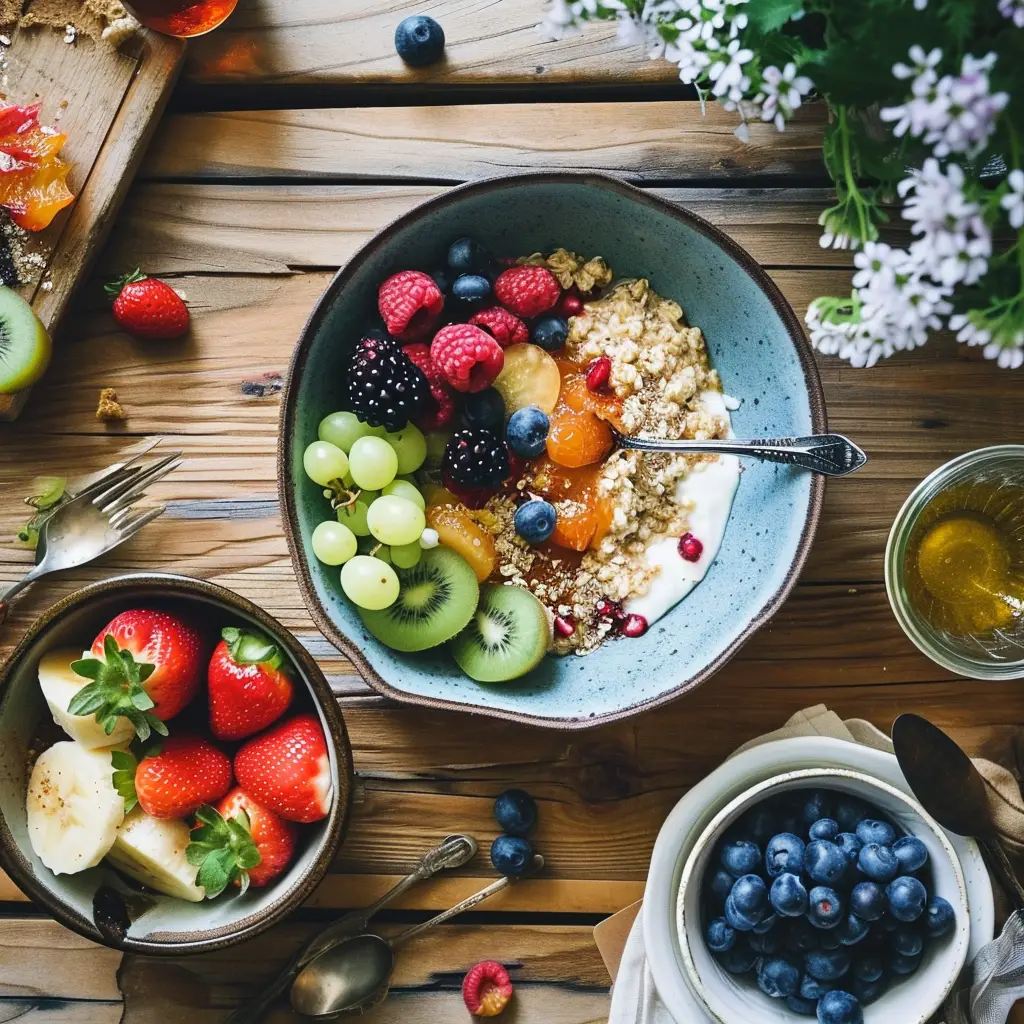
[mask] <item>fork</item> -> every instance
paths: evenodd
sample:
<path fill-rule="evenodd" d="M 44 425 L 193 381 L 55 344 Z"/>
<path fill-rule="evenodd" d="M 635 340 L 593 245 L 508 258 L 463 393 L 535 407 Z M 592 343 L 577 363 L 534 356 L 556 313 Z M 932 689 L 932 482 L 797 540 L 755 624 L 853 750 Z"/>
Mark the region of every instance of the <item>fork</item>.
<path fill-rule="evenodd" d="M 46 574 L 80 566 L 90 562 L 123 543 L 167 510 L 164 504 L 133 513 L 134 504 L 145 497 L 146 488 L 182 464 L 181 451 L 175 451 L 147 466 L 134 464 L 134 458 L 117 469 L 112 468 L 96 477 L 72 499 L 56 509 L 40 527 L 36 555 L 37 564 L 20 580 L 0 594 L 0 625 L 8 612 L 12 598 L 31 583 Z"/>

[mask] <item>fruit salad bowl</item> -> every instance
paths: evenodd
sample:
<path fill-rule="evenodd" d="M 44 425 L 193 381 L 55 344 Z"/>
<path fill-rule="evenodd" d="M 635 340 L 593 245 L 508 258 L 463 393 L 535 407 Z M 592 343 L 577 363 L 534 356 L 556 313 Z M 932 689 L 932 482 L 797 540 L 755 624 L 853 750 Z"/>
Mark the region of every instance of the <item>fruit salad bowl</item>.
<path fill-rule="evenodd" d="M 465 710 L 541 726 L 574 730 L 629 716 L 676 698 L 709 678 L 775 613 L 795 583 L 814 537 L 823 498 L 823 478 L 785 466 L 730 463 L 735 498 L 704 545 L 688 533 L 671 539 L 673 566 L 700 561 L 700 584 L 671 610 L 650 617 L 592 595 L 587 609 L 610 609 L 603 628 L 620 633 L 581 657 L 564 654 L 582 628 L 577 604 L 571 617 L 548 604 L 550 654 L 537 659 L 535 607 L 503 586 L 513 569 L 498 563 L 478 575 L 480 607 L 470 619 L 477 592 L 471 573 L 439 567 L 453 548 L 473 563 L 473 540 L 451 528 L 423 481 L 428 531 L 441 535 L 440 555 L 427 551 L 418 569 L 434 592 L 463 595 L 470 623 L 453 641 L 424 650 L 401 613 L 361 614 L 347 585 L 366 550 L 345 534 L 351 552 L 327 550 L 315 532 L 333 515 L 328 470 L 310 463 L 311 444 L 337 439 L 336 469 L 354 477 L 335 412 L 353 408 L 393 414 L 416 396 L 403 351 L 419 367 L 428 345 L 405 349 L 373 332 L 385 327 L 401 343 L 418 324 L 402 311 L 421 303 L 417 316 L 434 316 L 434 287 L 423 272 L 472 264 L 477 243 L 493 254 L 491 280 L 463 269 L 446 291 L 449 306 L 470 309 L 501 302 L 473 317 L 497 345 L 457 316 L 438 314 L 425 377 L 436 400 L 434 373 L 441 368 L 457 402 L 455 427 L 489 414 L 480 398 L 498 393 L 498 426 L 471 436 L 459 452 L 442 442 L 446 494 L 453 495 L 448 473 L 471 491 L 455 495 L 473 509 L 472 480 L 501 478 L 513 453 L 535 455 L 544 448 L 571 480 L 604 454 L 601 430 L 587 435 L 562 426 L 581 417 L 605 431 L 615 408 L 618 366 L 597 358 L 584 370 L 558 361 L 569 348 L 565 324 L 581 307 L 572 285 L 544 294 L 553 274 L 521 260 L 566 249 L 592 258 L 596 273 L 609 272 L 601 293 L 578 286 L 585 299 L 619 289 L 625 300 L 685 313 L 673 329 L 700 328 L 710 363 L 721 377 L 716 407 L 737 437 L 800 436 L 826 430 L 824 400 L 810 348 L 795 315 L 767 274 L 733 241 L 697 216 L 619 181 L 596 174 L 542 173 L 492 179 L 457 188 L 423 204 L 375 235 L 336 276 L 308 320 L 294 355 L 283 407 L 279 445 L 279 487 L 287 537 L 303 596 L 319 628 L 357 667 L 370 686 L 395 699 L 430 707 Z M 551 503 L 530 498 L 515 515 L 516 535 L 531 546 L 558 543 L 583 551 L 561 504 L 554 524 Z M 354 481 L 357 488 L 405 487 L 401 430 L 388 426 L 400 457 L 395 484 Z M 518 661 L 519 675 L 479 654 L 487 644 Z M 396 601 L 402 562 L 377 573 L 394 589 L 381 600 Z M 374 389 L 384 375 L 394 401 L 387 411 Z M 483 337 L 487 351 L 471 367 L 465 352 Z M 444 622 L 414 623 L 446 641 Z M 361 440 L 392 460 L 386 444 L 361 436 Z M 517 285 L 503 288 L 501 279 L 515 270 Z"/>
<path fill-rule="evenodd" d="M 230 946 L 259 934 L 298 907 L 327 872 L 347 828 L 352 790 L 352 759 L 345 724 L 325 678 L 311 657 L 283 626 L 249 601 L 211 582 L 176 575 L 131 574 L 96 583 L 74 592 L 41 615 L 0 670 L 0 863 L 20 888 L 63 924 L 90 939 L 121 950 L 147 954 L 182 955 Z M 67 659 L 85 651 L 79 666 L 126 663 L 150 699 L 137 698 L 135 710 L 116 715 L 106 736 L 103 721 L 67 699 L 98 674 L 76 676 Z M 284 768 L 275 780 L 293 807 L 280 808 L 281 793 L 264 795 L 267 773 L 258 760 L 269 744 L 302 728 L 309 734 L 310 774 L 284 786 Z M 237 863 L 248 869 L 214 879 L 214 866 L 193 855 L 202 840 L 216 846 L 211 828 L 196 830 L 211 811 L 233 843 L 240 836 L 259 847 Z M 183 696 L 176 684 L 188 663 L 193 689 Z M 299 807 L 298 798 L 315 789 L 316 808 Z M 275 708 L 268 691 L 251 689 L 268 683 L 282 695 Z M 241 652 L 227 640 L 247 638 Z M 214 883 L 224 890 L 211 898 Z"/>

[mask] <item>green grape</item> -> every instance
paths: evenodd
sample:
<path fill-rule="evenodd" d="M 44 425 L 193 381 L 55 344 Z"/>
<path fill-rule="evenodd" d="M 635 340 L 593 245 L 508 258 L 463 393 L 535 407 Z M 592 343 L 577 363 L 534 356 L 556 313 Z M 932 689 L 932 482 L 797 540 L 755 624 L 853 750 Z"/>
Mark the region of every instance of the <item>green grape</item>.
<path fill-rule="evenodd" d="M 409 544 L 418 540 L 425 526 L 424 511 L 414 502 L 407 498 L 394 495 L 383 495 L 372 503 L 367 514 L 367 521 L 371 534 L 383 543 L 391 545 Z"/>
<path fill-rule="evenodd" d="M 350 451 L 349 467 L 356 485 L 361 488 L 378 490 L 392 482 L 398 472 L 398 457 L 391 445 L 380 437 L 366 436 L 356 440 Z"/>
<path fill-rule="evenodd" d="M 391 548 L 391 555 L 393 564 L 399 568 L 406 569 L 414 567 L 419 561 L 422 555 L 422 549 L 418 541 L 410 544 L 402 545 L 396 545 Z"/>
<path fill-rule="evenodd" d="M 426 447 L 426 462 L 429 467 L 436 468 L 441 466 L 447 445 L 451 436 L 450 432 L 435 432 L 428 433 L 425 437 Z"/>
<path fill-rule="evenodd" d="M 353 443 L 360 437 L 370 435 L 375 430 L 369 424 L 363 423 L 353 412 L 346 411 L 331 413 L 319 422 L 318 435 L 319 439 L 333 444 L 339 448 L 347 454 L 350 450 Z"/>
<path fill-rule="evenodd" d="M 305 449 L 303 457 L 303 466 L 308 477 L 317 484 L 325 486 L 344 477 L 349 470 L 349 462 L 345 453 L 335 445 L 324 441 L 314 441 Z"/>
<path fill-rule="evenodd" d="M 369 503 L 362 500 L 358 500 L 351 505 L 339 506 L 337 510 L 337 518 L 339 523 L 347 527 L 356 537 L 368 537 L 370 533 L 367 523 L 367 518 Z"/>
<path fill-rule="evenodd" d="M 423 463 L 426 456 L 426 440 L 420 430 L 413 423 L 408 423 L 401 431 L 385 434 L 385 439 L 394 449 L 398 457 L 398 473 L 406 474 L 416 471 Z"/>
<path fill-rule="evenodd" d="M 357 550 L 356 536 L 348 526 L 336 521 L 326 521 L 321 523 L 314 529 L 311 539 L 311 546 L 314 554 L 319 561 L 329 565 L 341 565 L 355 555 Z"/>
<path fill-rule="evenodd" d="M 358 606 L 370 610 L 379 610 L 389 607 L 397 599 L 400 589 L 398 577 L 393 568 L 380 559 L 365 555 L 356 555 L 344 564 L 340 573 L 341 586 L 346 596 Z"/>
<path fill-rule="evenodd" d="M 422 509 L 425 509 L 425 501 L 423 496 L 415 485 L 402 478 L 398 478 L 383 489 L 383 495 L 393 495 L 402 497 L 414 502 Z"/>
<path fill-rule="evenodd" d="M 393 564 L 391 548 L 385 545 L 377 543 L 371 550 L 372 557 L 379 559 L 389 565 Z"/>

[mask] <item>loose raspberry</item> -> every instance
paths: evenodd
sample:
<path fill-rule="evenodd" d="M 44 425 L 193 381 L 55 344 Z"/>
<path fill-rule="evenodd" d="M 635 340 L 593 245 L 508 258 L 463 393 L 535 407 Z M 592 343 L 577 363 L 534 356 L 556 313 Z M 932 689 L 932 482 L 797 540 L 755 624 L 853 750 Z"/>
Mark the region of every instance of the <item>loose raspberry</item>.
<path fill-rule="evenodd" d="M 431 358 L 450 386 L 459 392 L 478 392 L 490 386 L 500 373 L 504 364 L 503 352 L 497 341 L 489 334 L 472 324 L 450 324 L 436 333 L 430 348 Z"/>
<path fill-rule="evenodd" d="M 700 560 L 703 550 L 703 543 L 691 533 L 688 532 L 680 537 L 678 544 L 678 550 L 681 557 L 686 560 L 695 563 Z"/>
<path fill-rule="evenodd" d="M 494 292 L 500 303 L 517 316 L 528 319 L 535 317 L 553 308 L 561 297 L 561 287 L 552 273 L 544 267 L 523 265 L 510 268 L 499 275 L 494 284 Z"/>
<path fill-rule="evenodd" d="M 492 961 L 486 961 L 476 965 L 466 975 L 463 982 L 462 991 L 465 1004 L 471 1014 L 482 1017 L 491 1017 L 499 1015 L 505 1008 L 513 995 L 513 988 L 507 970 L 499 963 Z"/>
<path fill-rule="evenodd" d="M 469 318 L 469 323 L 479 327 L 492 335 L 503 349 L 513 344 L 526 343 L 529 337 L 529 332 L 523 321 L 502 307 L 493 307 L 480 311 Z"/>
<path fill-rule="evenodd" d="M 422 371 L 428 382 L 432 403 L 428 402 L 415 422 L 422 431 L 438 430 L 448 424 L 454 416 L 455 406 L 449 390 L 442 376 L 435 366 L 430 356 L 430 347 L 425 343 L 414 343 L 402 347 L 409 359 Z"/>
<path fill-rule="evenodd" d="M 444 305 L 443 295 L 436 283 L 429 275 L 419 271 L 408 270 L 394 274 L 381 284 L 378 294 L 378 307 L 388 332 L 402 342 L 413 341 L 425 336 L 433 330 Z"/>

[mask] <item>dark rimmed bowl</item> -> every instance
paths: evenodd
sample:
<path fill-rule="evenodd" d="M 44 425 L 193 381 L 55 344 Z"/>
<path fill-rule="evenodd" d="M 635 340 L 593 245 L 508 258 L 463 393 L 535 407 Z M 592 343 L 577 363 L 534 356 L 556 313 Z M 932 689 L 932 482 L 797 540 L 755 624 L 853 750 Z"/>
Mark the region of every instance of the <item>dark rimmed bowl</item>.
<path fill-rule="evenodd" d="M 259 934 L 289 914 L 307 898 L 328 870 L 347 828 L 352 796 L 352 755 L 343 717 L 323 674 L 309 654 L 280 623 L 247 600 L 222 587 L 200 579 L 166 574 L 130 574 L 92 584 L 58 602 L 39 617 L 0 670 L 0 864 L 27 895 L 78 934 L 120 950 L 146 954 L 183 955 L 231 946 Z M 211 651 L 219 628 L 229 625 L 252 625 L 276 640 L 287 654 L 301 682 L 292 710 L 316 711 L 328 738 L 334 794 L 330 815 L 318 823 L 302 827 L 303 839 L 297 859 L 277 881 L 264 889 L 251 889 L 243 896 L 228 892 L 216 899 L 196 904 L 143 891 L 104 864 L 78 874 L 55 876 L 36 857 L 27 836 L 25 801 L 31 754 L 40 733 L 46 731 L 49 714 L 38 684 L 38 662 L 44 653 L 56 646 L 87 647 L 102 627 L 119 612 L 137 606 L 163 608 L 189 615 L 212 628 Z"/>
<path fill-rule="evenodd" d="M 812 543 L 822 506 L 824 479 L 789 467 L 747 461 L 719 556 L 698 588 L 640 639 L 608 642 L 587 657 L 547 658 L 529 676 L 509 684 L 479 685 L 463 675 L 443 650 L 408 656 L 389 650 L 368 634 L 340 589 L 337 570 L 321 565 L 310 553 L 310 534 L 331 512 L 321 492 L 302 473 L 302 453 L 324 415 L 340 408 L 346 359 L 361 330 L 373 324 L 378 284 L 397 270 L 441 266 L 450 240 L 472 234 L 498 254 L 527 254 L 563 246 L 587 255 L 603 255 L 619 277 L 649 277 L 655 290 L 681 303 L 691 324 L 702 328 L 726 393 L 744 401 L 732 418 L 737 437 L 804 435 L 827 430 L 824 400 L 812 353 L 794 313 L 771 279 L 736 242 L 697 216 L 620 181 L 600 175 L 540 173 L 493 179 L 466 185 L 424 203 L 379 232 L 336 275 L 306 325 L 294 355 L 282 414 L 279 454 L 279 487 L 290 549 L 304 598 L 320 630 L 354 662 L 371 687 L 399 701 L 484 714 L 560 729 L 583 728 L 635 714 L 672 700 L 710 678 L 778 609 L 794 585 Z"/>

